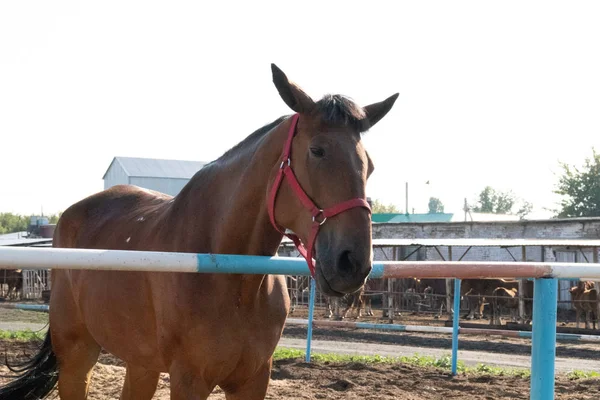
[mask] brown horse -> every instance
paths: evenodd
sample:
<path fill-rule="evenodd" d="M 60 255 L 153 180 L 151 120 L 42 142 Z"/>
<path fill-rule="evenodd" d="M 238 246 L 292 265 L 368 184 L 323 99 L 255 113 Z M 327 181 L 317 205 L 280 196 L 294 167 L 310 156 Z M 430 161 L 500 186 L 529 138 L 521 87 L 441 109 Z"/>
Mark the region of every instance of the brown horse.
<path fill-rule="evenodd" d="M 289 308 L 289 299 L 284 276 L 53 270 L 49 333 L 39 354 L 22 367 L 23 376 L 0 390 L 0 400 L 43 398 L 57 383 L 61 400 L 86 399 L 92 369 L 102 348 L 126 362 L 126 377 L 121 399 L 152 399 L 161 371 L 170 373 L 171 399 L 206 399 L 217 385 L 223 389 L 228 399 L 264 399 L 269 384 L 272 355 L 280 338 Z M 131 186 L 116 186 L 78 202 L 64 212 L 56 228 L 53 246 L 65 248 L 112 249 L 255 255 L 275 255 L 283 236 L 270 222 L 268 207 L 270 190 L 278 171 L 284 164 L 281 155 L 294 119 L 284 116 L 256 131 L 215 161 L 202 168 L 174 198 L 160 193 Z M 361 134 L 387 114 L 398 95 L 362 108 L 342 95 L 328 95 L 316 103 L 272 64 L 273 81 L 284 102 L 299 115 L 291 150 L 291 166 L 301 186 L 315 203 L 324 209 L 353 198 L 365 199 L 366 180 L 374 168 L 361 142 Z M 370 214 L 367 208 L 355 207 L 328 219 L 322 226 L 315 244 L 316 280 L 321 292 L 334 296 L 356 291 L 363 285 L 372 267 Z M 284 180 L 277 193 L 273 215 L 278 225 L 294 232 L 306 243 L 310 239 L 313 220 L 296 195 L 289 181 Z"/>

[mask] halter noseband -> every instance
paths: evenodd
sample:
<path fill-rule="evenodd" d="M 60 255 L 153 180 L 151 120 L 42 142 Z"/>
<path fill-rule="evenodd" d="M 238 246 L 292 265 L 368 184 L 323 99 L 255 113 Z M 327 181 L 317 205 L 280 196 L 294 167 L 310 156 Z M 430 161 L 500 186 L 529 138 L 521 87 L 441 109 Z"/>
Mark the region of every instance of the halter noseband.
<path fill-rule="evenodd" d="M 366 200 L 362 198 L 356 198 L 348 200 L 326 209 L 321 209 L 315 205 L 302 188 L 293 171 L 291 165 L 291 150 L 292 142 L 296 132 L 299 114 L 295 114 L 292 118 L 291 125 L 286 143 L 284 146 L 280 167 L 270 192 L 269 198 L 268 209 L 270 220 L 275 229 L 292 240 L 300 253 L 306 260 L 312 276 L 315 277 L 314 245 L 321 225 L 325 223 L 327 219 L 350 209 L 358 207 L 366 208 L 370 213 L 371 209 Z M 294 233 L 287 233 L 276 224 L 274 213 L 275 203 L 278 191 L 285 177 L 293 191 L 306 209 L 312 214 L 312 226 L 308 242 L 308 248 L 306 249 L 298 236 Z"/>

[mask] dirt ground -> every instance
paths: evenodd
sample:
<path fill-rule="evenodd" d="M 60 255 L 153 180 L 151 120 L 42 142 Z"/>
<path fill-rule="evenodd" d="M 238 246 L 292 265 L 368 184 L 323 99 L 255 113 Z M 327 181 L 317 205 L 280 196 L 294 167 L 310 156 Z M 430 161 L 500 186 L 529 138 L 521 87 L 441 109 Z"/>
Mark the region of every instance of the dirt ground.
<path fill-rule="evenodd" d="M 529 380 L 523 378 L 475 375 L 452 377 L 441 370 L 411 366 L 402 364 L 386 365 L 304 363 L 300 360 L 285 360 L 275 362 L 267 399 L 396 399 L 417 400 L 434 399 L 484 399 L 488 400 L 529 399 Z M 118 399 L 124 378 L 125 370 L 121 361 L 104 353 L 95 368 L 89 398 L 93 400 Z M 565 377 L 558 377 L 556 385 L 556 399 L 600 399 L 600 379 L 577 380 L 571 381 Z M 37 350 L 38 343 L 0 340 L 0 352 L 7 353 L 9 360 L 16 360 L 33 355 Z M 162 374 L 154 400 L 169 400 L 169 378 L 167 374 Z M 11 372 L 3 365 L 0 369 L 0 385 L 11 380 L 5 376 Z M 210 398 L 211 400 L 224 399 L 223 393 L 217 388 Z"/>

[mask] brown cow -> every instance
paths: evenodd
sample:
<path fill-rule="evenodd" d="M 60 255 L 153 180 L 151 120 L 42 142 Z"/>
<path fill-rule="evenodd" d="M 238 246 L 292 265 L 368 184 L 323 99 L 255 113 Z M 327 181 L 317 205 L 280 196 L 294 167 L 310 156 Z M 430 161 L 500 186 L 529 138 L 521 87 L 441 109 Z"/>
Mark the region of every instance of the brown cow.
<path fill-rule="evenodd" d="M 388 289 L 389 285 L 387 279 L 384 280 L 384 293 L 385 291 L 383 306 L 383 317 L 388 317 L 389 311 L 389 296 L 392 296 L 394 314 L 400 316 L 403 309 L 408 310 L 413 309 L 417 303 L 416 300 L 420 291 L 421 284 L 421 280 L 417 278 L 405 278 L 401 279 L 392 279 L 392 292 L 390 293 Z"/>
<path fill-rule="evenodd" d="M 428 278 L 426 279 L 420 279 L 419 286 L 423 289 L 418 291 L 423 294 L 423 302 L 429 310 L 434 310 L 438 312 L 433 318 L 441 318 L 442 310 L 446 305 L 446 280 L 438 278 L 432 279 Z"/>
<path fill-rule="evenodd" d="M 327 297 L 328 301 L 328 313 L 327 318 L 343 319 L 347 318 L 348 313 L 352 310 L 357 310 L 357 319 L 362 317 L 362 308 L 365 288 L 363 287 L 356 292 L 349 294 L 347 294 L 340 298 L 338 297 Z M 343 304 L 345 308 L 343 312 L 340 311 Z"/>
<path fill-rule="evenodd" d="M 379 295 L 383 294 L 380 289 L 382 286 L 382 279 L 374 279 L 372 280 L 367 280 L 364 286 L 363 302 L 365 309 L 365 314 L 369 316 L 374 316 L 372 308 L 372 298 Z"/>
<path fill-rule="evenodd" d="M 500 317 L 504 308 L 510 309 L 511 322 L 516 322 L 518 315 L 519 301 L 516 288 L 509 289 L 504 287 L 498 287 L 492 291 L 491 300 L 491 304 L 492 314 L 490 320 L 490 325 L 502 325 Z"/>
<path fill-rule="evenodd" d="M 596 311 L 597 297 L 597 292 L 593 281 L 580 281 L 577 286 L 572 287 L 569 291 L 570 291 L 572 298 L 572 304 L 576 311 L 576 327 L 579 328 L 580 320 L 580 316 L 582 312 L 585 312 L 585 329 L 589 329 L 590 318 L 592 321 L 593 329 L 596 329 L 596 321 L 597 315 Z"/>
<path fill-rule="evenodd" d="M 508 289 L 518 289 L 518 280 L 498 279 L 466 279 L 462 281 L 461 290 L 461 297 L 466 299 L 468 304 L 469 312 L 464 318 L 468 319 L 481 318 L 483 317 L 483 309 L 486 304 L 486 296 L 489 297 L 496 288 L 501 287 Z"/>
<path fill-rule="evenodd" d="M 7 300 L 11 298 L 18 299 L 21 297 L 23 285 L 23 275 L 22 270 L 12 270 L 2 269 L 0 272 L 0 291 L 4 295 L 3 287 L 6 284 L 8 288 L 5 297 Z"/>

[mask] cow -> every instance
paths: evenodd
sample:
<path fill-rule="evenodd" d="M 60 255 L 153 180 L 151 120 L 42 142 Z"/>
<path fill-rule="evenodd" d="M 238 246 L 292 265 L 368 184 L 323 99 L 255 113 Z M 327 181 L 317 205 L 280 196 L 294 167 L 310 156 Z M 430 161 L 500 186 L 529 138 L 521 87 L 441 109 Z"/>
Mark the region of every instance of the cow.
<path fill-rule="evenodd" d="M 302 276 L 297 277 L 291 276 L 286 276 L 286 280 L 289 294 L 290 294 L 291 303 L 290 314 L 294 312 L 298 304 L 298 299 L 299 295 L 309 290 L 309 278 Z"/>
<path fill-rule="evenodd" d="M 408 288 L 403 294 L 403 298 L 405 302 L 407 309 L 415 309 L 417 314 L 421 312 L 421 308 L 423 305 L 423 296 L 414 288 Z"/>
<path fill-rule="evenodd" d="M 12 297 L 15 299 L 19 299 L 21 297 L 23 286 L 23 275 L 22 270 L 14 270 L 0 269 L 0 290 L 4 295 L 4 285 L 6 284 L 8 288 L 4 298 L 8 300 Z"/>
<path fill-rule="evenodd" d="M 365 309 L 365 314 L 369 316 L 374 316 L 372 308 L 372 300 L 374 296 L 378 296 L 383 294 L 383 291 L 381 290 L 382 284 L 382 280 L 380 279 L 374 280 L 376 279 L 370 279 L 365 283 L 364 287 L 363 302 Z"/>
<path fill-rule="evenodd" d="M 582 312 L 585 312 L 585 329 L 589 329 L 590 318 L 592 321 L 593 329 L 596 329 L 596 320 L 597 316 L 596 307 L 598 298 L 597 297 L 597 292 L 593 281 L 580 281 L 577 286 L 572 287 L 570 290 L 572 300 L 572 304 L 576 311 L 576 327 L 579 328 L 580 320 L 580 316 Z"/>
<path fill-rule="evenodd" d="M 423 294 L 423 304 L 430 310 L 434 310 L 438 311 L 434 318 L 440 318 L 442 311 L 446 304 L 446 280 L 438 278 L 430 279 L 432 278 L 419 279 L 419 292 Z"/>
<path fill-rule="evenodd" d="M 500 317 L 503 309 L 510 309 L 511 322 L 516 322 L 518 316 L 519 300 L 516 287 L 509 289 L 505 287 L 498 287 L 492 291 L 491 298 L 491 312 L 490 325 L 502 325 Z"/>
<path fill-rule="evenodd" d="M 403 279 L 393 279 L 391 282 L 391 293 L 390 290 L 390 282 L 386 279 L 382 280 L 382 290 L 384 294 L 382 305 L 384 318 L 389 316 L 389 308 L 390 295 L 392 302 L 394 315 L 401 315 L 401 311 L 405 305 L 405 309 L 412 309 L 415 305 L 419 304 L 420 296 L 418 295 L 422 286 L 421 284 L 421 280 L 417 278 L 407 278 Z"/>
<path fill-rule="evenodd" d="M 496 279 L 466 279 L 462 281 L 461 290 L 461 298 L 466 299 L 468 305 L 469 313 L 463 318 L 468 319 L 483 318 L 483 311 L 486 304 L 486 296 L 489 297 L 496 288 L 501 287 L 508 289 L 518 289 L 518 280 Z"/>
<path fill-rule="evenodd" d="M 357 319 L 362 317 L 362 308 L 365 288 L 363 287 L 356 292 L 349 294 L 347 294 L 340 298 L 338 297 L 327 297 L 328 301 L 328 313 L 327 318 L 343 319 L 347 318 L 348 314 L 351 310 L 357 310 Z M 343 305 L 345 306 L 344 311 L 340 311 Z"/>
<path fill-rule="evenodd" d="M 327 307 L 327 311 L 326 318 L 345 319 L 350 311 L 356 311 L 358 319 L 362 317 L 362 309 L 364 305 L 365 314 L 369 316 L 374 316 L 372 308 L 372 298 L 379 295 L 384 294 L 382 289 L 386 281 L 379 279 L 368 280 L 363 287 L 358 291 L 352 294 L 348 294 L 341 298 L 334 298 L 326 297 Z M 339 311 L 344 305 L 345 307 L 344 311 Z"/>

